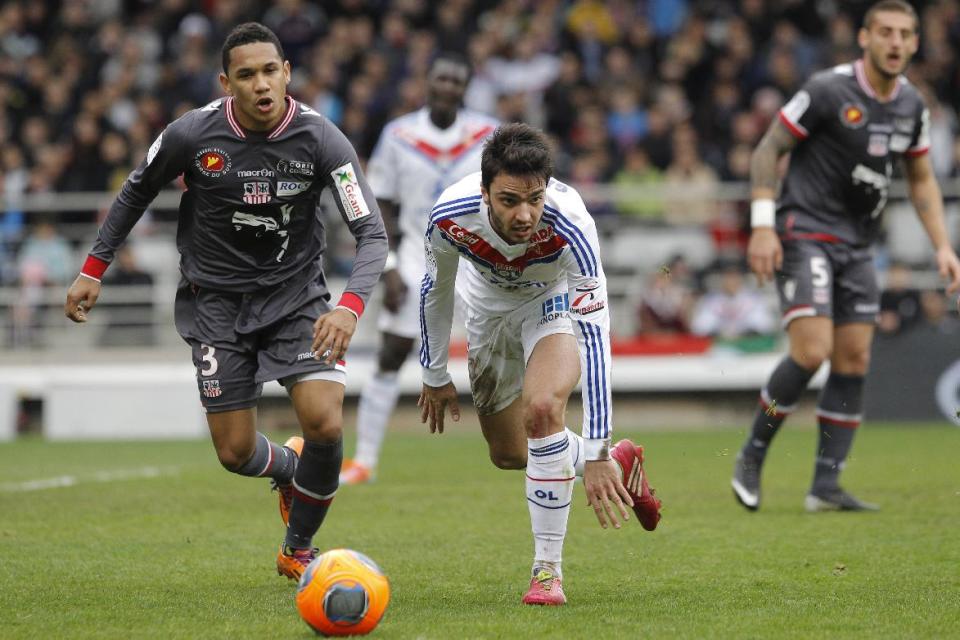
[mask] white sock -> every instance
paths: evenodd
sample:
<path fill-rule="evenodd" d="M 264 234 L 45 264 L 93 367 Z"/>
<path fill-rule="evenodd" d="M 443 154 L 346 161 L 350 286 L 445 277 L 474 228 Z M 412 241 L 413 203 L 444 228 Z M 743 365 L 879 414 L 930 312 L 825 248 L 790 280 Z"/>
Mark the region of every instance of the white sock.
<path fill-rule="evenodd" d="M 574 471 L 569 451 L 570 445 L 567 433 L 562 431 L 543 438 L 528 438 L 528 461 L 526 471 L 526 491 L 535 546 L 534 567 L 541 563 L 547 563 L 556 568 L 559 577 L 562 552 L 574 483 Z"/>
<path fill-rule="evenodd" d="M 399 394 L 398 372 L 379 372 L 364 385 L 359 402 L 357 424 L 357 446 L 354 460 L 369 469 L 375 469 L 378 463 L 380 451 L 390 417 L 396 405 Z"/>
<path fill-rule="evenodd" d="M 571 461 L 576 476 L 582 478 L 584 473 L 585 458 L 583 453 L 584 451 L 584 444 L 582 436 L 574 432 L 567 427 L 565 432 L 569 440 L 569 449 Z"/>

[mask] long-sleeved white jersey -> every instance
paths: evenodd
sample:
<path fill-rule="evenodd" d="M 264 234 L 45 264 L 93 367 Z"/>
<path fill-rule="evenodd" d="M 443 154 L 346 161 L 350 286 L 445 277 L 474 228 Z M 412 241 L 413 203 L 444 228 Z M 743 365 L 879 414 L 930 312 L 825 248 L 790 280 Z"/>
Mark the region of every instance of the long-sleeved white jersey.
<path fill-rule="evenodd" d="M 467 110 L 460 110 L 455 121 L 448 129 L 439 129 L 430 119 L 427 107 L 395 119 L 386 125 L 368 164 L 367 175 L 370 186 L 377 198 L 395 202 L 399 205 L 398 229 L 401 234 L 398 255 L 401 274 L 412 286 L 421 279 L 424 271 L 424 257 L 421 242 L 428 220 L 430 209 L 443 190 L 479 168 L 483 143 L 495 129 L 498 121 L 483 114 Z"/>
<path fill-rule="evenodd" d="M 568 294 L 565 299 L 551 302 L 553 313 L 568 313 L 579 344 L 583 406 L 582 436 L 587 440 L 587 459 L 595 459 L 612 431 L 611 368 L 606 282 L 601 263 L 596 225 L 576 190 L 551 178 L 545 193 L 544 213 L 531 240 L 525 244 L 509 245 L 492 229 L 481 195 L 481 173 L 471 174 L 445 190 L 433 208 L 425 239 L 426 271 L 421 287 L 421 361 L 424 384 L 440 387 L 451 380 L 447 370 L 448 350 L 453 312 L 454 286 L 460 257 L 467 265 L 461 270 L 460 293 L 466 305 L 496 316 L 513 310 L 566 279 Z"/>

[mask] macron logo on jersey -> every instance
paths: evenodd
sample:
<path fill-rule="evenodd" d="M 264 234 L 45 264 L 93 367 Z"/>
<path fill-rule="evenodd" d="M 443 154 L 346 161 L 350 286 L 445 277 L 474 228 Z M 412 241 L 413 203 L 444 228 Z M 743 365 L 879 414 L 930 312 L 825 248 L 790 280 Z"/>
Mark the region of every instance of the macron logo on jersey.
<path fill-rule="evenodd" d="M 370 214 L 370 209 L 365 201 L 352 163 L 348 163 L 334 170 L 331 174 L 342 204 L 346 212 L 347 220 L 352 221 L 357 220 Z"/>

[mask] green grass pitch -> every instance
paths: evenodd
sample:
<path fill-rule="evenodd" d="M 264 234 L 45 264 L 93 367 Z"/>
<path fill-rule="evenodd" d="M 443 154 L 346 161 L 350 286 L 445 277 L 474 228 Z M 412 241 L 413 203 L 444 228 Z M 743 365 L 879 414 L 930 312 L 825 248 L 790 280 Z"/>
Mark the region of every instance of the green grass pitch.
<path fill-rule="evenodd" d="M 378 483 L 341 489 L 316 543 L 322 548 L 349 547 L 365 552 L 381 564 L 392 582 L 392 601 L 374 638 L 459 638 L 946 638 L 960 635 L 960 429 L 942 425 L 869 425 L 860 434 L 844 479 L 849 490 L 884 507 L 876 514 L 805 514 L 801 507 L 813 465 L 814 432 L 790 427 L 779 436 L 765 471 L 763 510 L 751 515 L 734 503 L 728 483 L 734 457 L 743 435 L 735 431 L 619 432 L 645 444 L 649 477 L 665 502 L 665 516 L 657 532 L 645 532 L 632 520 L 624 530 L 600 530 L 578 484 L 565 550 L 566 608 L 527 608 L 518 603 L 528 581 L 532 546 L 521 472 L 499 471 L 489 464 L 480 433 L 454 425 L 442 437 L 411 430 L 389 433 Z M 220 469 L 209 442 L 52 444 L 25 439 L 0 446 L 0 638 L 310 638 L 314 634 L 300 621 L 294 606 L 294 584 L 274 574 L 274 557 L 283 531 L 267 481 L 234 477 Z M 71 476 L 73 485 L 22 491 L 22 482 Z"/>

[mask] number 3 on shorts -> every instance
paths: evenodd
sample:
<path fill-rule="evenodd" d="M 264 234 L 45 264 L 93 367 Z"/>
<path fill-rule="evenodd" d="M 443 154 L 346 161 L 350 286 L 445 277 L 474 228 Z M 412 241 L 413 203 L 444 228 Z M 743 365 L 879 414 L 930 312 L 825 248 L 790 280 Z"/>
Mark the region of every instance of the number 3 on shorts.
<path fill-rule="evenodd" d="M 201 358 L 203 365 L 198 369 L 201 376 L 208 377 L 214 375 L 218 369 L 218 362 L 215 357 L 215 348 L 209 345 L 201 344 L 201 349 L 205 352 L 201 354 Z"/>
<path fill-rule="evenodd" d="M 812 285 L 815 287 L 826 287 L 829 283 L 830 278 L 829 271 L 827 267 L 826 258 L 822 256 L 814 256 L 810 258 L 810 267 L 812 275 Z"/>

